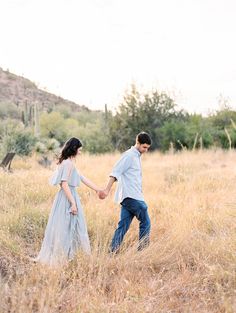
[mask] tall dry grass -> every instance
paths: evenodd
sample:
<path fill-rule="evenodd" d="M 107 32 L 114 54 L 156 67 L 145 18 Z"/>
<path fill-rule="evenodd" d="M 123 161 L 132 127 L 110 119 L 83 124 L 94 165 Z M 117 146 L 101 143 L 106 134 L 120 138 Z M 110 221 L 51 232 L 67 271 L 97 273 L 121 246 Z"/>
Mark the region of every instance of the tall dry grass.
<path fill-rule="evenodd" d="M 15 171 L 11 174 L 0 172 L 0 300 L 0 312 L 41 312 L 45 313 L 64 312 L 102 313 L 115 312 L 142 313 L 146 312 L 179 313 L 186 312 L 209 313 L 232 313 L 236 311 L 236 153 L 219 151 L 185 152 L 173 155 L 150 154 L 143 156 L 143 187 L 152 222 L 151 245 L 145 251 L 137 252 L 138 224 L 135 220 L 125 238 L 122 252 L 114 258 L 107 254 L 108 246 L 119 217 L 119 207 L 113 203 L 113 193 L 104 201 L 98 200 L 96 195 L 85 187 L 78 188 L 86 215 L 93 254 L 89 257 L 80 252 L 76 259 L 63 268 L 53 269 L 30 263 L 27 256 L 35 256 L 39 250 L 51 205 L 57 189 L 48 185 L 48 180 L 53 170 L 41 168 L 33 158 L 25 160 L 15 160 L 12 165 Z M 82 155 L 77 161 L 77 167 L 81 172 L 99 185 L 103 186 L 115 161 L 120 157 L 116 155 L 95 156 Z"/>

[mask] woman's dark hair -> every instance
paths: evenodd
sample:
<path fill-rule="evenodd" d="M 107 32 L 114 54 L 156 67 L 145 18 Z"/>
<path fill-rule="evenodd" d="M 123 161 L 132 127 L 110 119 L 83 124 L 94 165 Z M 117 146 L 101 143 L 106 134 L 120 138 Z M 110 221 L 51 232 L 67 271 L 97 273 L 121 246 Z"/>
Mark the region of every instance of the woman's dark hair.
<path fill-rule="evenodd" d="M 137 136 L 136 138 L 139 143 L 142 144 L 146 144 L 151 145 L 152 141 L 151 142 L 151 138 L 149 134 L 145 132 L 140 132 Z"/>
<path fill-rule="evenodd" d="M 72 156 L 75 156 L 77 153 L 78 148 L 82 147 L 82 144 L 80 140 L 74 137 L 73 137 L 66 141 L 66 142 L 63 147 L 60 156 L 59 154 L 58 163 L 59 165 L 63 160 L 67 159 Z"/>

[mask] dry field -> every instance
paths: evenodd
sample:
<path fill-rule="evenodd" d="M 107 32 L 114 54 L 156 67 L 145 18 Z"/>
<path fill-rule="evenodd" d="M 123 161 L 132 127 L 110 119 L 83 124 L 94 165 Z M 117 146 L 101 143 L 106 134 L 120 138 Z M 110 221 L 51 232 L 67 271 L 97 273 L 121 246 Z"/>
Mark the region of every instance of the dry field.
<path fill-rule="evenodd" d="M 111 195 L 105 200 L 98 200 L 96 194 L 84 186 L 78 189 L 85 212 L 93 251 L 91 256 L 86 256 L 81 253 L 67 267 L 54 269 L 30 263 L 28 257 L 36 255 L 39 250 L 51 205 L 58 187 L 48 186 L 48 180 L 52 173 L 52 169 L 45 169 L 39 166 L 34 157 L 26 160 L 14 160 L 12 166 L 14 170 L 11 174 L 0 172 L 0 312 L 43 313 L 66 312 L 75 313 L 143 313 L 147 312 L 178 313 L 192 312 L 201 313 L 236 313 L 236 152 L 204 151 L 201 152 L 184 152 L 172 155 L 163 155 L 156 153 L 143 155 L 143 185 L 152 223 L 151 244 L 145 251 L 137 252 L 138 224 L 135 220 L 125 238 L 122 252 L 116 257 L 108 256 L 107 249 L 119 217 L 119 207 L 113 203 L 114 187 Z M 120 155 L 95 156 L 83 155 L 77 160 L 77 168 L 86 176 L 100 185 L 104 186 L 112 166 Z"/>

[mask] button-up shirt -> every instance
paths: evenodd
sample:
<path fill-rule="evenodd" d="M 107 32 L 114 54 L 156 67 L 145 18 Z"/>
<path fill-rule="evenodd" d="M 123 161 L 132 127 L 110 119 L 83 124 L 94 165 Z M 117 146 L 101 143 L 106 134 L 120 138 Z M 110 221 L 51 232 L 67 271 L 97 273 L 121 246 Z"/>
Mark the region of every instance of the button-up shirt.
<path fill-rule="evenodd" d="M 141 157 L 141 153 L 134 147 L 132 147 L 124 153 L 120 159 L 115 165 L 110 176 L 115 177 L 118 182 L 116 191 L 115 196 L 115 202 L 121 203 L 127 197 L 135 199 L 144 201 L 142 189 L 142 180 Z"/>

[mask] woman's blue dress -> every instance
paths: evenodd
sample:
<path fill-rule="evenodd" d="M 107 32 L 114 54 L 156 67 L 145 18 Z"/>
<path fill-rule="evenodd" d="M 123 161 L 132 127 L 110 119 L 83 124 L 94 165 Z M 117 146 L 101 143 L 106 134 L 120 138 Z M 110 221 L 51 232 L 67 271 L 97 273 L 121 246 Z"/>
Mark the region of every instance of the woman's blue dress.
<path fill-rule="evenodd" d="M 91 252 L 86 223 L 79 196 L 76 189 L 80 184 L 82 176 L 78 173 L 73 163 L 70 159 L 67 159 L 62 161 L 51 180 L 51 185 L 56 185 L 61 184 L 62 181 L 67 181 L 71 192 L 76 202 L 78 212 L 76 216 L 71 213 L 71 204 L 65 194 L 64 190 L 61 187 L 56 195 L 49 217 L 45 232 L 45 234 L 40 252 L 36 259 L 36 261 L 50 265 L 63 264 L 68 260 L 73 258 L 78 250 L 81 249 L 88 254 Z"/>

